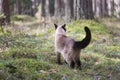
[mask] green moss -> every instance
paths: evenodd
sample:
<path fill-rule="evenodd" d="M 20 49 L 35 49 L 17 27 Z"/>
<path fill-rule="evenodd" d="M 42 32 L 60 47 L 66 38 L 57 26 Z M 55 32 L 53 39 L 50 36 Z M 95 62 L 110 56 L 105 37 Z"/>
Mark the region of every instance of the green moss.
<path fill-rule="evenodd" d="M 63 57 L 62 60 L 63 65 L 58 65 L 56 62 L 56 56 L 54 52 L 54 34 L 55 30 L 52 28 L 45 29 L 44 27 L 39 25 L 39 22 L 34 21 L 32 22 L 28 22 L 30 21 L 25 22 L 25 17 L 17 17 L 22 19 L 23 21 L 22 25 L 27 25 L 23 27 L 29 26 L 30 30 L 31 31 L 20 32 L 22 31 L 11 31 L 14 29 L 5 28 L 7 31 L 8 29 L 7 34 L 12 41 L 9 42 L 9 47 L 7 47 L 3 52 L 1 49 L 0 56 L 0 70 L 4 72 L 5 72 L 7 80 L 8 79 L 19 79 L 30 80 L 30 79 L 34 80 L 38 79 L 45 80 L 62 80 L 60 79 L 67 80 L 97 80 L 98 78 L 102 80 L 106 80 L 110 78 L 107 77 L 111 77 L 114 80 L 116 80 L 119 76 L 120 68 L 120 56 L 119 58 L 120 52 L 119 43 L 117 44 L 116 40 L 119 40 L 119 38 L 114 40 L 114 36 L 111 34 L 106 26 L 93 20 L 79 20 L 71 23 L 67 25 L 67 31 L 69 36 L 72 37 L 77 40 L 82 40 L 85 36 L 84 26 L 88 26 L 89 27 L 92 33 L 92 40 L 89 46 L 83 50 L 81 52 L 81 56 L 82 68 L 81 72 L 76 66 L 75 69 L 73 69 L 69 68 L 67 64 L 63 63 Z M 0 45 L 3 46 L 3 42 L 2 40 L 3 36 L 1 33 L 0 40 Z M 21 22 L 18 20 L 19 25 L 18 23 L 17 25 L 21 26 Z M 16 69 L 11 68 L 10 66 L 16 67 L 14 68 Z M 13 27 L 16 29 L 17 27 L 18 26 Z M 38 30 L 38 33 L 34 32 Z M 12 33 L 13 34 L 15 35 L 13 37 Z M 109 21 L 113 21 L 115 20 L 111 20 Z"/>
<path fill-rule="evenodd" d="M 10 18 L 14 21 L 31 21 L 35 19 L 31 17 L 26 15 L 15 15 Z"/>

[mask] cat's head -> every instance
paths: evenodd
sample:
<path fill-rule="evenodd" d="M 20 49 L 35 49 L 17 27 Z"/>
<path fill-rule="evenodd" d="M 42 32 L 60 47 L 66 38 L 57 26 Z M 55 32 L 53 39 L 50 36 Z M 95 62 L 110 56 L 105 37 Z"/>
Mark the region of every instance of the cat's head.
<path fill-rule="evenodd" d="M 61 26 L 56 25 L 58 24 L 54 24 L 56 32 L 57 31 L 62 32 L 66 32 L 66 24 L 65 24 Z"/>

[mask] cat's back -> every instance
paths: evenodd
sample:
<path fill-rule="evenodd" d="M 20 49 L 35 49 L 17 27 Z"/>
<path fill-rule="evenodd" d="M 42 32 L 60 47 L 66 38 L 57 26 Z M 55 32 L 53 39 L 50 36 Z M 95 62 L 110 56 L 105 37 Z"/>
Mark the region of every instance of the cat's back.
<path fill-rule="evenodd" d="M 63 47 L 64 46 L 66 42 L 67 36 L 63 35 L 58 35 L 55 40 L 56 47 Z"/>
<path fill-rule="evenodd" d="M 65 35 L 61 35 L 57 36 L 55 43 L 56 45 L 55 46 L 60 49 L 61 49 L 61 50 L 65 48 L 63 47 L 70 47 L 71 46 L 72 47 L 74 43 L 74 39 L 72 39 L 68 37 Z"/>

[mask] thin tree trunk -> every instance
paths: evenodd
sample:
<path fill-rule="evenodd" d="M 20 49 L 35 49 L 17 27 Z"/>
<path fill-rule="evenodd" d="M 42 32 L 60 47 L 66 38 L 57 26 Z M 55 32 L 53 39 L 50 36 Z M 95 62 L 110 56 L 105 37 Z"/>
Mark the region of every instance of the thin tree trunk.
<path fill-rule="evenodd" d="M 117 18 L 120 18 L 120 0 L 114 0 L 114 2 L 115 6 L 114 4 L 115 13 L 114 13 Z"/>
<path fill-rule="evenodd" d="M 103 7 L 102 6 L 103 10 L 103 16 L 108 16 L 108 10 L 107 6 L 108 8 L 107 1 L 105 0 L 102 1 Z"/>
<path fill-rule="evenodd" d="M 65 16 L 65 0 L 60 0 L 60 6 L 61 16 Z"/>
<path fill-rule="evenodd" d="M 44 17 L 46 16 L 45 11 L 45 0 L 42 0 L 41 2 L 42 6 L 41 11 L 41 16 Z"/>
<path fill-rule="evenodd" d="M 102 9 L 101 0 L 96 0 L 96 4 L 95 2 L 96 6 L 96 11 L 95 16 L 97 17 L 101 17 L 102 15 Z"/>
<path fill-rule="evenodd" d="M 0 14 L 4 13 L 3 12 L 2 7 L 2 0 L 0 0 Z"/>
<path fill-rule="evenodd" d="M 60 13 L 61 11 L 60 9 L 60 5 L 59 1 L 61 0 L 55 0 L 55 16 L 56 18 L 60 18 Z"/>
<path fill-rule="evenodd" d="M 21 0 L 16 0 L 14 6 L 14 14 L 21 14 Z"/>
<path fill-rule="evenodd" d="M 54 16 L 54 12 L 56 10 L 54 8 L 54 4 L 55 0 L 49 0 L 49 8 L 50 16 Z"/>
<path fill-rule="evenodd" d="M 80 18 L 81 12 L 80 14 L 80 9 L 81 3 L 80 5 L 80 0 L 77 0 L 77 20 L 81 19 Z"/>
<path fill-rule="evenodd" d="M 34 16 L 37 11 L 38 4 L 39 4 L 37 0 L 32 0 L 31 6 L 32 4 L 31 9 L 31 16 Z"/>
<path fill-rule="evenodd" d="M 71 13 L 71 19 L 75 18 L 74 17 L 74 0 L 70 0 L 70 7 L 71 11 L 70 9 Z"/>
<path fill-rule="evenodd" d="M 9 4 L 9 0 L 3 0 L 3 5 L 2 3 L 3 11 L 3 12 L 6 17 L 5 21 L 8 23 L 10 23 L 10 15 Z"/>
<path fill-rule="evenodd" d="M 71 11 L 70 6 L 70 1 L 66 0 L 65 1 L 65 21 L 68 22 L 70 21 L 71 16 L 71 12 L 70 9 Z"/>
<path fill-rule="evenodd" d="M 93 11 L 94 16 L 96 12 L 96 0 L 92 0 L 92 1 L 93 6 L 92 4 Z"/>
<path fill-rule="evenodd" d="M 114 0 L 107 0 L 108 10 L 108 14 L 109 16 L 113 16 L 114 14 Z"/>
<path fill-rule="evenodd" d="M 49 5 L 49 0 L 46 0 L 46 5 L 45 3 L 46 6 L 45 7 L 46 17 L 49 18 L 50 16 Z"/>
<path fill-rule="evenodd" d="M 87 6 L 88 4 L 87 8 L 87 12 L 88 14 L 87 19 L 93 19 L 94 18 L 92 6 L 93 4 L 92 5 L 92 0 L 87 0 L 88 2 Z"/>
<path fill-rule="evenodd" d="M 74 19 L 77 20 L 77 0 L 74 0 Z"/>

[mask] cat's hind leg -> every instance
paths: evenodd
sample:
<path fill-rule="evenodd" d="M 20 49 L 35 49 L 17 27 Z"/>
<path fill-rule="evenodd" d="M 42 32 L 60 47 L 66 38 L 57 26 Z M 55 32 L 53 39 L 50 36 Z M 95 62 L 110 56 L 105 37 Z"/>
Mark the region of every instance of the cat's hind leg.
<path fill-rule="evenodd" d="M 76 63 L 78 68 L 81 70 L 82 70 L 81 65 L 81 63 L 80 58 L 79 60 L 75 60 Z"/>
<path fill-rule="evenodd" d="M 56 53 L 56 59 L 58 64 L 61 64 L 61 53 L 57 52 Z"/>
<path fill-rule="evenodd" d="M 69 63 L 70 68 L 74 69 L 73 68 L 75 67 L 75 63 L 72 59 Z"/>

